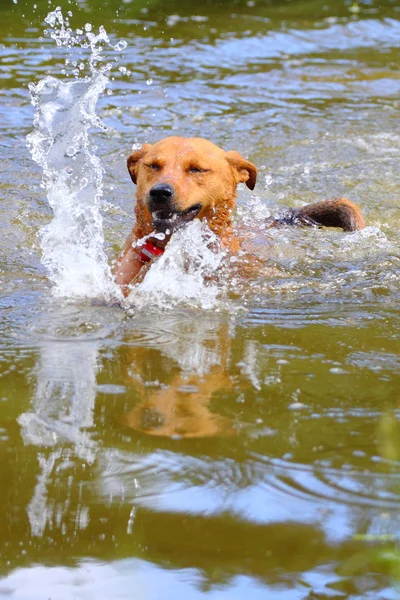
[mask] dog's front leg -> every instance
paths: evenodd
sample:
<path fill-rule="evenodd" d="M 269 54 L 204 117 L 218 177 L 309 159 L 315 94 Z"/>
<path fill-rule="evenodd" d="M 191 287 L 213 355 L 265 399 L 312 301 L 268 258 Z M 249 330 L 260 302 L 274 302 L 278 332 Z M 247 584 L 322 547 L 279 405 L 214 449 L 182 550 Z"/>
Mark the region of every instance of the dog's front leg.
<path fill-rule="evenodd" d="M 132 232 L 128 237 L 121 252 L 113 266 L 113 273 L 115 282 L 121 287 L 122 292 L 125 297 L 130 293 L 130 284 L 136 279 L 140 272 L 145 266 L 138 253 L 135 247 L 136 238 Z"/>

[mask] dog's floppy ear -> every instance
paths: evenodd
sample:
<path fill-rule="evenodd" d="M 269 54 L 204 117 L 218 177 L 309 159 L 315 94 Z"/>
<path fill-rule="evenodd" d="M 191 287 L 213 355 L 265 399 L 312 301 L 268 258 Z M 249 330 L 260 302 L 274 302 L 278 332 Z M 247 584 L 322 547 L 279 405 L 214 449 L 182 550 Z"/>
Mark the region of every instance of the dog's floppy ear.
<path fill-rule="evenodd" d="M 144 144 L 140 149 L 134 152 L 128 157 L 127 162 L 127 166 L 132 180 L 135 185 L 137 182 L 137 170 L 138 162 L 144 157 L 147 152 L 152 146 L 149 144 Z"/>
<path fill-rule="evenodd" d="M 234 151 L 230 151 L 226 153 L 226 158 L 228 162 L 231 166 L 235 168 L 238 176 L 238 183 L 241 182 L 246 183 L 247 187 L 252 190 L 254 189 L 256 182 L 257 174 L 257 170 L 256 166 L 242 157 L 238 152 Z"/>

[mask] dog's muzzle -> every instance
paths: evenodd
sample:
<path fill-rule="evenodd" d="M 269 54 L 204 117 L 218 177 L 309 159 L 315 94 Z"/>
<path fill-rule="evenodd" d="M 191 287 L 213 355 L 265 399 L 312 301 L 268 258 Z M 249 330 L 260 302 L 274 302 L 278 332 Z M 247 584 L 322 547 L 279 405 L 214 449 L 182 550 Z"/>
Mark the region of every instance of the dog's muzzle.
<path fill-rule="evenodd" d="M 151 188 L 148 197 L 148 206 L 152 216 L 152 225 L 157 232 L 169 233 L 194 219 L 199 213 L 201 209 L 201 204 L 196 204 L 183 211 L 176 210 L 175 199 L 175 192 L 171 185 L 162 183 L 163 184 L 157 184 Z"/>

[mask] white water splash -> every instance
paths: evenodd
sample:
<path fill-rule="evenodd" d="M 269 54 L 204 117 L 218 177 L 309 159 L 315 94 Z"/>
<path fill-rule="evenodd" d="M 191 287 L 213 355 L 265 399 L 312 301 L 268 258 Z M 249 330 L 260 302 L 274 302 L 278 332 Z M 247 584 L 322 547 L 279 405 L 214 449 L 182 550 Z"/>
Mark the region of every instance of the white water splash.
<path fill-rule="evenodd" d="M 104 44 L 117 51 L 124 48 L 111 45 L 104 28 L 100 28 L 98 36 L 91 32 L 91 26 L 85 25 L 86 32 L 79 30 L 79 36 L 74 36 L 59 8 L 47 16 L 46 21 L 53 29 L 51 36 L 60 47 L 90 49 L 88 64 L 90 75 L 79 78 L 80 72 L 71 71 L 76 79 L 65 82 L 50 76 L 30 86 L 32 101 L 35 108 L 34 130 L 26 139 L 33 159 L 43 170 L 42 183 L 54 215 L 53 220 L 40 231 L 43 260 L 54 286 L 54 295 L 72 297 L 102 297 L 108 300 L 119 295 L 119 290 L 113 282 L 104 246 L 103 222 L 101 212 L 103 201 L 102 177 L 103 171 L 100 160 L 91 147 L 89 131 L 92 127 L 106 129 L 96 113 L 96 105 L 109 80 L 110 63 L 104 63 L 101 54 Z M 86 64 L 82 62 L 82 70 Z"/>
<path fill-rule="evenodd" d="M 204 309 L 210 309 L 218 307 L 218 298 L 224 290 L 219 277 L 217 281 L 217 272 L 220 268 L 225 252 L 220 246 L 219 240 L 210 230 L 206 224 L 196 219 L 185 227 L 175 232 L 168 244 L 163 255 L 152 264 L 143 281 L 133 289 L 127 300 L 131 309 L 141 309 L 151 306 L 168 309 L 180 303 Z"/>
<path fill-rule="evenodd" d="M 264 200 L 262 200 L 257 194 L 252 194 L 251 199 L 244 204 L 238 204 L 236 218 L 241 227 L 246 227 L 253 230 L 256 223 L 259 229 L 261 223 L 265 222 L 271 215 L 271 210 Z"/>

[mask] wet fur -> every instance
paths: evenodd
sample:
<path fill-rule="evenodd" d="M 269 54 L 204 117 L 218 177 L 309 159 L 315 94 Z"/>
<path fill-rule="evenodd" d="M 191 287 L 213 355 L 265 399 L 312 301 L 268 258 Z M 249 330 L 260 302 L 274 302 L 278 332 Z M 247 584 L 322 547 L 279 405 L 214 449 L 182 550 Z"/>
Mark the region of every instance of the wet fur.
<path fill-rule="evenodd" d="M 346 232 L 359 230 L 365 227 L 365 222 L 361 212 L 358 206 L 347 199 L 340 198 L 307 205 L 301 208 L 287 209 L 268 220 L 267 224 L 271 226 L 288 225 L 319 226 L 342 228 Z"/>

